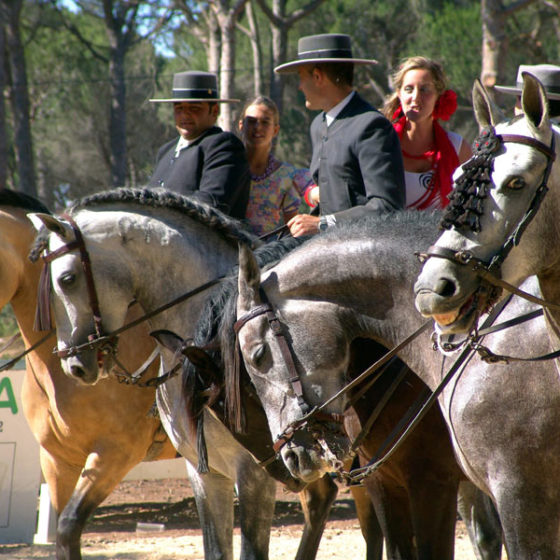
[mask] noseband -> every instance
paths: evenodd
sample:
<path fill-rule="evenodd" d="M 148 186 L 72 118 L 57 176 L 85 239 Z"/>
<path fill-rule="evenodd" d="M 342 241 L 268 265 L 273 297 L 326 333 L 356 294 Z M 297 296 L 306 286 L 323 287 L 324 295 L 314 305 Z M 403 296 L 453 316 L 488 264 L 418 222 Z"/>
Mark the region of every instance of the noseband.
<path fill-rule="evenodd" d="M 476 233 L 480 231 L 480 217 L 483 213 L 482 202 L 487 196 L 492 184 L 491 174 L 493 170 L 493 161 L 501 147 L 506 143 L 523 144 L 535 149 L 547 157 L 547 164 L 541 183 L 537 189 L 527 210 L 514 230 L 489 262 L 477 258 L 468 250 L 456 251 L 436 245 L 429 247 L 427 252 L 416 253 L 422 263 L 431 257 L 444 258 L 460 265 L 470 266 L 473 271 L 489 283 L 502 287 L 507 284 L 499 279 L 501 266 L 513 247 L 519 244 L 521 236 L 535 215 L 548 189 L 547 184 L 556 156 L 555 149 L 555 137 L 553 132 L 550 147 L 531 137 L 519 135 L 497 135 L 491 126 L 482 131 L 480 136 L 473 145 L 474 156 L 463 165 L 464 173 L 456 180 L 456 187 L 450 196 L 451 201 L 443 216 L 440 228 L 449 229 L 454 226 L 458 229 L 467 227 Z"/>
<path fill-rule="evenodd" d="M 242 327 L 252 320 L 262 315 L 266 316 L 269 326 L 277 341 L 281 351 L 284 363 L 288 371 L 288 381 L 302 412 L 303 417 L 289 425 L 282 434 L 278 435 L 272 446 L 277 454 L 293 437 L 297 430 L 310 423 L 312 418 L 320 422 L 334 422 L 342 425 L 344 418 L 344 414 L 329 413 L 313 408 L 306 402 L 303 392 L 303 385 L 295 361 L 293 350 L 286 337 L 283 326 L 277 316 L 264 291 L 260 289 L 260 295 L 264 303 L 255 307 L 238 319 L 234 324 L 233 328 L 236 335 L 236 344 L 238 348 L 238 334 Z"/>

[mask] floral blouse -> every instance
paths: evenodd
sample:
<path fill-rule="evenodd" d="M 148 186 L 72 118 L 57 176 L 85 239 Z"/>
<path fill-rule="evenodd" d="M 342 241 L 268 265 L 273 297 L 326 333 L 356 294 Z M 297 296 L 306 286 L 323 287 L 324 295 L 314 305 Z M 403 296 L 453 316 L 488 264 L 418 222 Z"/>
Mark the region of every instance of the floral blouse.
<path fill-rule="evenodd" d="M 309 185 L 313 183 L 309 170 L 304 168 L 298 169 L 290 163 L 282 162 L 280 166 L 266 177 L 251 181 L 251 187 L 249 200 L 246 212 L 246 219 L 254 233 L 261 236 L 285 224 L 284 214 L 299 213 L 307 213 L 309 208 L 304 201 L 304 194 Z"/>

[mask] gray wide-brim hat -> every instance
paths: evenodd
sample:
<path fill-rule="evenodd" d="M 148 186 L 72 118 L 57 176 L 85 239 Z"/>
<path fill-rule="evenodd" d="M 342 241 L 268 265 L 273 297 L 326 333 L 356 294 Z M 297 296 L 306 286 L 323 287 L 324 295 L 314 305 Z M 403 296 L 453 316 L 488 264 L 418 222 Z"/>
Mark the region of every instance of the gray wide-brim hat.
<path fill-rule="evenodd" d="M 277 73 L 288 73 L 297 72 L 298 67 L 305 64 L 330 63 L 349 63 L 367 65 L 377 64 L 377 60 L 369 59 L 353 58 L 352 53 L 350 36 L 343 34 L 320 34 L 300 38 L 298 42 L 298 59 L 277 66 L 274 70 Z"/>
<path fill-rule="evenodd" d="M 203 102 L 234 103 L 239 102 L 239 99 L 222 99 L 218 97 L 217 78 L 215 74 L 207 72 L 197 71 L 187 71 L 174 74 L 172 94 L 171 98 L 161 99 L 150 99 L 149 102 Z"/>
<path fill-rule="evenodd" d="M 506 94 L 521 95 L 523 83 L 522 73 L 526 72 L 537 78 L 541 83 L 545 89 L 547 98 L 551 100 L 560 100 L 560 66 L 548 64 L 540 64 L 538 65 L 520 65 L 518 69 L 517 77 L 515 86 L 504 86 L 496 85 L 495 89 Z"/>

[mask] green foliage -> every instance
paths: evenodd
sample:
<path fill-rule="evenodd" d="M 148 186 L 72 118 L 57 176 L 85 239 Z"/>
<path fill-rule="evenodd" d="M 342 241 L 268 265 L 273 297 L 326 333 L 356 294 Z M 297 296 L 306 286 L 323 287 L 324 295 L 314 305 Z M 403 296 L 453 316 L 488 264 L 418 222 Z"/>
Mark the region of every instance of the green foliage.
<path fill-rule="evenodd" d="M 9 337 L 14 335 L 18 331 L 18 327 L 12 308 L 9 303 L 0 310 L 0 337 Z"/>
<path fill-rule="evenodd" d="M 460 134 L 470 141 L 476 136 L 477 128 L 472 111 L 471 100 L 471 92 L 474 80 L 481 74 L 482 25 L 479 2 L 465 2 L 462 7 L 448 1 L 442 4 L 441 10 L 424 13 L 419 25 L 422 32 L 415 35 L 406 45 L 402 52 L 402 58 L 415 55 L 423 55 L 437 60 L 443 65 L 451 87 L 458 95 L 459 109 L 446 126 Z"/>
<path fill-rule="evenodd" d="M 46 4 L 25 11 L 24 30 L 28 43 L 26 51 L 33 119 L 32 128 L 42 197 L 52 209 L 56 209 L 61 192 L 66 191 L 65 202 L 108 187 L 110 174 L 109 115 L 111 100 L 107 58 L 109 47 L 103 22 L 83 14 L 63 10 L 63 16 L 95 45 L 95 54 L 66 29 L 59 14 Z M 144 184 L 152 171 L 156 150 L 171 134 L 169 121 L 160 120 L 156 107 L 148 101 L 154 90 L 154 70 L 158 64 L 153 45 L 148 42 L 140 42 L 129 50 L 126 60 L 127 116 L 127 140 L 129 179 L 131 185 Z"/>
<path fill-rule="evenodd" d="M 55 201 L 73 199 L 104 188 L 109 184 L 109 115 L 111 99 L 107 62 L 109 46 L 104 22 L 82 11 L 69 11 L 70 3 L 61 3 L 64 17 L 95 45 L 95 54 L 76 39 L 63 24 L 61 18 L 49 0 L 27 0 L 22 13 L 21 28 L 25 45 L 31 105 L 33 139 L 40 193 L 49 206 L 56 210 Z M 288 59 L 296 55 L 298 38 L 304 35 L 328 32 L 343 32 L 352 35 L 355 55 L 378 60 L 377 66 L 356 68 L 355 83 L 360 93 L 379 108 L 390 91 L 390 74 L 404 57 L 418 53 L 441 60 L 459 99 L 459 109 L 448 125 L 470 140 L 476 131 L 471 108 L 470 94 L 474 78 L 480 75 L 482 37 L 479 0 L 327 0 L 310 15 L 300 20 L 289 32 Z M 130 184 L 141 185 L 150 177 L 157 148 L 176 134 L 170 105 L 148 103 L 149 98 L 167 96 L 170 91 L 173 73 L 187 69 L 207 69 L 207 53 L 193 26 L 197 25 L 204 33 L 206 2 L 182 1 L 191 10 L 192 22 L 187 24 L 184 16 L 178 15 L 151 41 L 140 42 L 129 51 L 126 58 L 128 175 Z M 517 12 L 507 19 L 508 52 L 502 68 L 513 84 L 518 65 L 558 61 L 560 54 L 558 2 L 546 3 L 540 0 Z M 309 125 L 315 114 L 306 109 L 303 96 L 297 87 L 297 76 L 285 76 L 285 95 L 277 155 L 300 166 L 308 165 L 310 158 Z M 243 101 L 253 96 L 253 60 L 250 42 L 242 32 L 237 31 L 235 95 Z M 269 91 L 271 73 L 271 28 L 268 19 L 253 0 L 253 9 L 260 35 L 265 95 Z M 160 14 L 171 2 L 142 2 L 137 29 L 142 32 L 152 17 Z M 286 7 L 288 13 L 302 6 L 301 0 L 288 0 Z M 100 0 L 87 0 L 87 7 L 99 15 Z M 247 17 L 243 14 L 239 23 L 248 28 Z M 160 54 L 163 44 L 167 47 L 166 56 Z M 12 134 L 9 119 L 7 134 Z"/>

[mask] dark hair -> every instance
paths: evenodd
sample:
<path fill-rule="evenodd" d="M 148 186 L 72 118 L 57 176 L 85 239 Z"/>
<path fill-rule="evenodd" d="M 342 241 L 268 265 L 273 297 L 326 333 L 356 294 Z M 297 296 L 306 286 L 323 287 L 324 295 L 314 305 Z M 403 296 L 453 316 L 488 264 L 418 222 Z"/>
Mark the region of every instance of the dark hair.
<path fill-rule="evenodd" d="M 346 62 L 339 63 L 317 63 L 314 67 L 324 72 L 329 79 L 331 81 L 335 84 L 341 86 L 352 86 L 354 78 L 354 65 Z"/>

